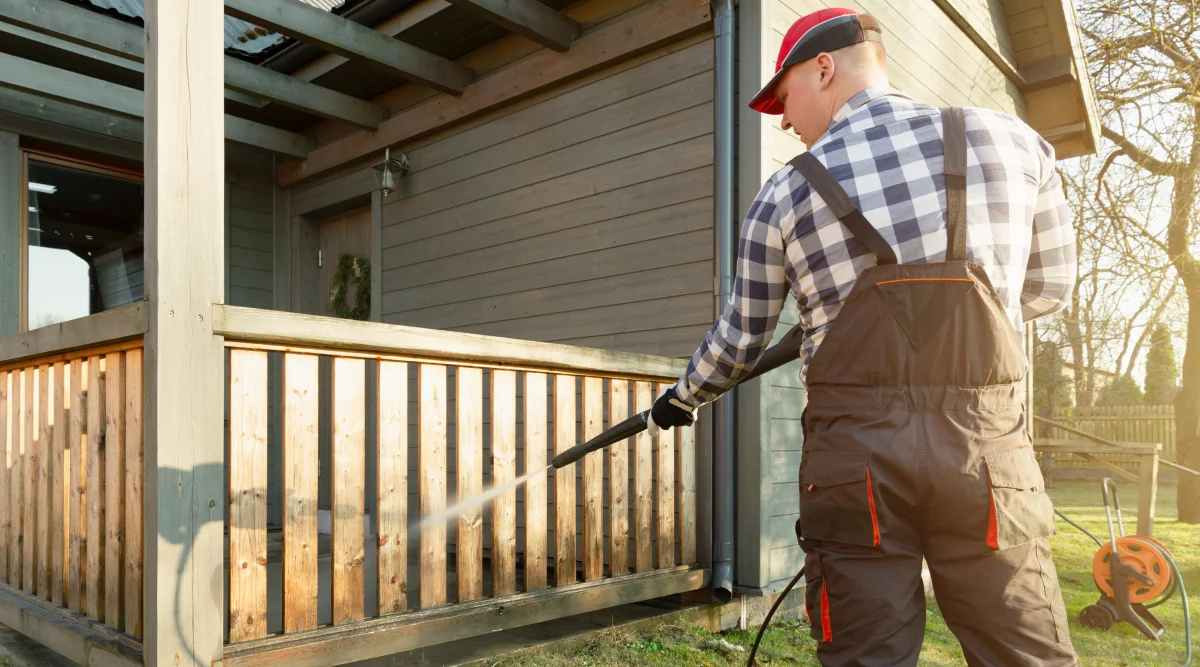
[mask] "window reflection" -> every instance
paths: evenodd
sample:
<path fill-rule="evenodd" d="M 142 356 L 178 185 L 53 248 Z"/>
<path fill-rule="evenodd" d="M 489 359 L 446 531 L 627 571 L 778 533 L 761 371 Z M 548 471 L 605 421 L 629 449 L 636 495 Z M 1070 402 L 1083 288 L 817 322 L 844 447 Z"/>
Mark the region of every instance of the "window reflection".
<path fill-rule="evenodd" d="M 141 183 L 112 175 L 101 174 L 30 159 L 28 166 L 27 216 L 28 222 L 28 328 L 33 329 L 99 312 L 143 300 L 143 203 Z"/>

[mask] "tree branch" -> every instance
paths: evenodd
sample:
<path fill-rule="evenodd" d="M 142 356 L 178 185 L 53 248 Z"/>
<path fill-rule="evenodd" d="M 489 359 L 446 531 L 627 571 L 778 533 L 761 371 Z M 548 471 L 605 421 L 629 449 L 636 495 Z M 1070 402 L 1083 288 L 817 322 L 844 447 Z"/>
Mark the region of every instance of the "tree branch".
<path fill-rule="evenodd" d="M 1172 177 L 1185 170 L 1186 166 L 1180 163 L 1171 161 L 1163 161 L 1155 158 L 1139 148 L 1122 135 L 1106 126 L 1102 128 L 1103 136 L 1118 145 L 1127 156 L 1140 166 L 1157 175 L 1162 176 Z"/>

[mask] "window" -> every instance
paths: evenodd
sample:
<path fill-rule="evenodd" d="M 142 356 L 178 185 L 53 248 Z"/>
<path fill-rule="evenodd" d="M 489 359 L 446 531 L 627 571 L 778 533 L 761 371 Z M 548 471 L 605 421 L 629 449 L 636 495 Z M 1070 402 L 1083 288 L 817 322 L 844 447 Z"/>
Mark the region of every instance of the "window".
<path fill-rule="evenodd" d="M 143 300 L 143 187 L 138 174 L 31 152 L 25 153 L 25 203 L 27 224 L 24 230 L 25 251 L 23 275 L 26 281 L 23 317 L 25 329 L 35 329 Z"/>

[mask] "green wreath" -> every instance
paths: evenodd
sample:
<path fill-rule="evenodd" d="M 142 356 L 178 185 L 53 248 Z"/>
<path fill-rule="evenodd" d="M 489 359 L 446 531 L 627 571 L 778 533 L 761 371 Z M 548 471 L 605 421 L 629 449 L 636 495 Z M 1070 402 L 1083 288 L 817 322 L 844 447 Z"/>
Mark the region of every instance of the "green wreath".
<path fill-rule="evenodd" d="M 364 321 L 370 318 L 370 306 L 371 288 L 370 265 L 367 259 L 342 252 L 339 258 L 329 297 L 329 307 L 332 314 L 338 317 Z M 346 305 L 347 280 L 353 279 L 356 290 L 355 306 L 351 308 Z"/>

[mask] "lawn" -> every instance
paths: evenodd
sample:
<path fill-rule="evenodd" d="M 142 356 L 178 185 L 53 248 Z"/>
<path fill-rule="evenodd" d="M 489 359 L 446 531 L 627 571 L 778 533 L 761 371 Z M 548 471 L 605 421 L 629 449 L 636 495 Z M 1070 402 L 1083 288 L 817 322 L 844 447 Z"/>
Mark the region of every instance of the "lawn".
<path fill-rule="evenodd" d="M 540 666 L 617 665 L 680 666 L 745 664 L 747 653 L 728 649 L 728 644 L 749 648 L 758 628 L 713 634 L 698 626 L 677 622 L 638 632 L 615 628 L 582 640 L 557 644 L 550 648 L 529 650 L 488 664 L 509 667 Z M 1129 625 L 1117 624 L 1108 632 L 1082 627 L 1077 619 L 1079 611 L 1099 598 L 1089 568 L 1097 547 L 1091 539 L 1059 519 L 1052 545 L 1070 621 L 1073 642 L 1085 666 L 1167 667 L 1182 664 L 1184 653 L 1184 630 L 1182 606 L 1178 596 L 1154 610 L 1167 627 L 1163 643 L 1150 642 Z M 1200 527 L 1175 522 L 1175 486 L 1160 486 L 1154 537 L 1166 545 L 1184 573 L 1185 582 L 1194 599 L 1193 608 L 1200 608 Z M 760 646 L 759 664 L 816 666 L 814 644 L 808 637 L 807 623 L 803 619 L 773 624 Z M 1057 483 L 1051 491 L 1056 507 L 1102 539 L 1106 529 L 1098 482 L 1073 481 Z M 926 639 L 919 664 L 928 667 L 948 667 L 966 664 L 957 643 L 931 599 L 929 607 Z M 1136 486 L 1122 483 L 1119 488 L 1127 512 L 1127 530 L 1133 532 L 1136 514 Z M 724 640 L 726 648 L 716 646 Z M 1200 611 L 1195 618 L 1200 626 Z"/>

